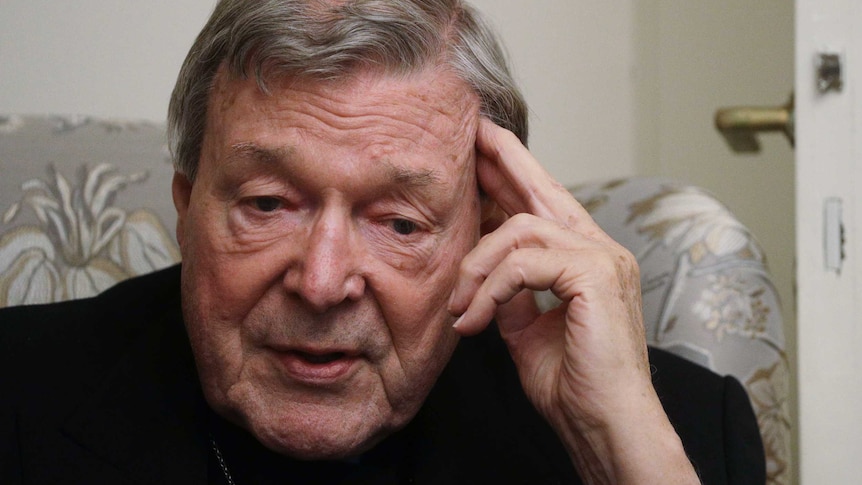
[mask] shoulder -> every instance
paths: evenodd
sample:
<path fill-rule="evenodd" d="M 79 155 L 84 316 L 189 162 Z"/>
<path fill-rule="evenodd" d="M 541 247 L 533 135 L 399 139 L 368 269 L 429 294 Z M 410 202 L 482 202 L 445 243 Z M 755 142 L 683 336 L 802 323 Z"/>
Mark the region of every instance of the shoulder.
<path fill-rule="evenodd" d="M 507 452 L 489 453 L 485 468 L 494 468 L 500 472 L 500 483 L 542 483 L 534 470 L 545 470 L 549 484 L 552 476 L 576 483 L 568 458 L 555 434 L 541 418 L 523 394 L 515 367 L 504 344 L 492 329 L 462 342 L 428 402 L 434 408 L 439 419 L 434 425 L 440 430 L 454 428 L 457 436 L 446 447 L 480 460 L 485 455 L 476 451 L 494 442 Z M 649 348 L 654 385 L 666 412 L 704 483 L 760 484 L 765 482 L 765 463 L 758 425 L 745 390 L 734 377 L 719 375 L 708 369 L 662 350 Z"/>
<path fill-rule="evenodd" d="M 681 438 L 686 450 L 705 483 L 763 483 L 765 479 L 765 460 L 759 428 L 747 394 L 742 385 L 733 376 L 721 376 L 708 369 L 662 350 L 651 348 L 650 353 L 654 385 L 667 415 Z"/>
<path fill-rule="evenodd" d="M 182 450 L 183 460 L 197 456 L 199 442 L 187 439 L 199 423 L 194 420 L 203 401 L 196 383 L 193 362 L 181 319 L 179 269 L 175 267 L 123 282 L 93 298 L 46 305 L 0 309 L 0 439 L 0 481 L 23 474 L 35 482 L 62 482 L 70 476 L 88 476 L 97 483 L 120 483 L 118 466 L 160 460 L 166 455 L 160 447 L 169 442 L 171 450 Z"/>
<path fill-rule="evenodd" d="M 172 268 L 124 281 L 95 297 L 50 304 L 11 307 L 0 310 L 0 385 L 5 384 L 15 375 L 19 379 L 39 377 L 58 378 L 71 373 L 84 371 L 88 365 L 111 359 L 121 352 L 122 343 L 132 338 L 156 315 L 174 307 L 179 308 L 179 267 Z"/>
<path fill-rule="evenodd" d="M 739 382 L 731 376 L 721 376 L 706 368 L 663 350 L 655 348 L 649 348 L 649 356 L 654 386 L 668 413 L 678 419 L 684 419 L 691 414 L 697 414 L 698 420 L 707 417 L 719 418 L 722 413 L 727 400 L 741 398 L 747 400 L 744 390 Z"/>

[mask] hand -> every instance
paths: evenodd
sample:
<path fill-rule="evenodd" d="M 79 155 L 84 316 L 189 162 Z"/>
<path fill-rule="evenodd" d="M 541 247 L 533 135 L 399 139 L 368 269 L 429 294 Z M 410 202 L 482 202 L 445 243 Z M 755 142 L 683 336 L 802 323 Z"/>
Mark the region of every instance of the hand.
<path fill-rule="evenodd" d="M 694 473 L 652 387 L 641 313 L 639 273 L 635 257 L 603 232 L 567 190 L 554 180 L 513 134 L 483 119 L 477 132 L 477 170 L 480 185 L 504 214 L 507 220 L 482 226 L 489 231 L 463 261 L 448 307 L 452 313 L 461 315 L 454 327 L 465 336 L 482 331 L 494 317 L 516 365 L 526 394 L 557 432 L 585 480 L 595 483 L 676 483 L 697 483 Z M 562 301 L 561 306 L 541 314 L 530 290 L 549 290 Z"/>

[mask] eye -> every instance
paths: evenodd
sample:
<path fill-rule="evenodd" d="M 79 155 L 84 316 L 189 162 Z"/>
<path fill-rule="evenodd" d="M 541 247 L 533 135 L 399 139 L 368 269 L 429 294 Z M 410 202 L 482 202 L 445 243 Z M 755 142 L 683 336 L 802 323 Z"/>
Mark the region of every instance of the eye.
<path fill-rule="evenodd" d="M 253 205 L 259 210 L 263 212 L 271 212 L 277 210 L 281 205 L 281 201 L 274 197 L 270 197 L 265 196 L 261 197 L 257 197 L 253 199 Z"/>
<path fill-rule="evenodd" d="M 404 235 L 409 235 L 417 230 L 417 224 L 412 221 L 404 219 L 396 219 L 391 222 L 393 230 L 399 234 Z"/>

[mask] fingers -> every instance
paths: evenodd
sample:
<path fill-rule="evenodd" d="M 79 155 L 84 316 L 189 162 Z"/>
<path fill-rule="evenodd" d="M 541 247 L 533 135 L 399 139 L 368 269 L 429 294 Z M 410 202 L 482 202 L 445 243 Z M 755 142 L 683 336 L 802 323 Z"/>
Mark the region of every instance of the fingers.
<path fill-rule="evenodd" d="M 455 324 L 455 330 L 465 335 L 478 333 L 492 320 L 499 307 L 508 303 L 524 289 L 539 290 L 550 289 L 561 277 L 565 267 L 559 264 L 568 257 L 560 251 L 534 248 L 515 250 L 496 266 L 493 270 L 473 292 L 466 290 L 461 294 L 466 295 L 472 293 L 468 307 Z M 536 315 L 523 315 L 519 316 L 532 318 L 511 318 L 509 327 L 503 329 L 503 322 L 499 322 L 504 333 L 515 332 L 529 325 Z M 549 263 L 536 266 L 536 257 L 540 257 Z"/>
<path fill-rule="evenodd" d="M 592 277 L 592 281 L 612 281 L 620 274 L 613 260 L 619 257 L 625 259 L 626 251 L 615 243 L 609 244 L 591 239 L 557 223 L 526 214 L 519 214 L 505 222 L 497 231 L 482 238 L 476 248 L 462 260 L 456 285 L 451 295 L 448 309 L 453 315 L 462 315 L 456 323 L 456 330 L 465 335 L 480 332 L 495 315 L 501 330 L 508 332 L 518 331 L 534 320 L 539 314 L 534 301 L 519 294 L 524 290 L 550 290 L 563 301 L 570 301 L 578 295 L 583 279 L 579 276 L 603 264 L 602 268 Z M 518 295 L 518 304 L 506 306 L 503 312 L 499 310 Z M 632 256 L 631 265 L 636 266 Z"/>
<path fill-rule="evenodd" d="M 462 263 L 459 277 L 450 299 L 449 312 L 461 316 L 455 326 L 463 334 L 479 332 L 496 315 L 498 324 L 511 324 L 512 328 L 532 322 L 538 314 L 532 295 L 523 290 L 553 290 L 559 298 L 566 299 L 560 282 L 572 278 L 563 278 L 565 271 L 571 271 L 573 253 L 596 245 L 614 247 L 619 246 L 598 227 L 586 211 L 565 188 L 553 179 L 515 135 L 486 119 L 481 119 L 477 133 L 477 174 L 480 184 L 489 197 L 505 213 L 484 217 L 482 229 L 486 235 Z"/>
<path fill-rule="evenodd" d="M 477 134 L 476 146 L 479 153 L 477 161 L 477 171 L 480 184 L 487 194 L 510 216 L 520 213 L 530 213 L 542 218 L 555 221 L 593 238 L 602 239 L 609 239 L 595 223 L 584 208 L 572 197 L 570 193 L 549 174 L 523 145 L 514 134 L 483 118 L 480 122 Z"/>
<path fill-rule="evenodd" d="M 556 223 L 527 214 L 517 214 L 505 222 L 492 233 L 483 237 L 474 249 L 463 259 L 459 269 L 458 282 L 453 290 L 449 308 L 454 313 L 460 314 L 465 310 L 470 301 L 469 297 L 507 256 L 515 250 L 529 248 L 552 248 L 573 249 L 577 247 L 575 234 Z"/>

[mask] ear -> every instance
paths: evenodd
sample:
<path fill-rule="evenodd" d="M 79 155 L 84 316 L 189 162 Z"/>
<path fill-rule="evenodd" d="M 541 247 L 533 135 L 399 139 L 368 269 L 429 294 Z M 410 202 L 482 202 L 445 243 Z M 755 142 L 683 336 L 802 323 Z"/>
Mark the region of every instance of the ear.
<path fill-rule="evenodd" d="M 192 184 L 186 176 L 178 172 L 175 172 L 172 181 L 172 196 L 174 205 L 177 212 L 176 234 L 179 245 L 182 247 L 185 222 L 190 201 L 192 188 Z"/>
<path fill-rule="evenodd" d="M 490 233 L 497 229 L 507 219 L 506 215 L 496 202 L 486 194 L 482 194 L 480 197 L 480 208 L 481 212 L 480 231 L 482 236 Z"/>

